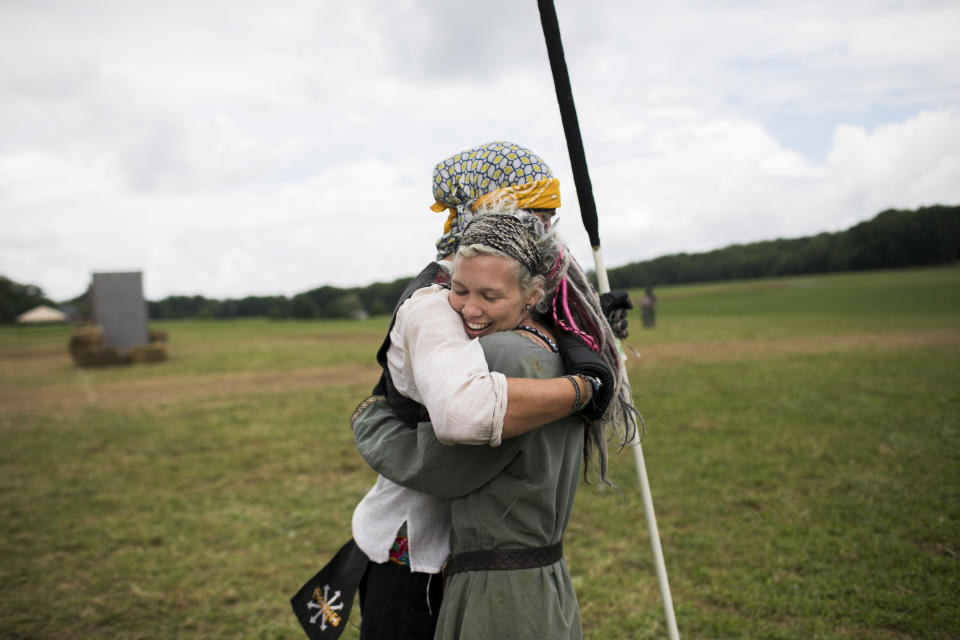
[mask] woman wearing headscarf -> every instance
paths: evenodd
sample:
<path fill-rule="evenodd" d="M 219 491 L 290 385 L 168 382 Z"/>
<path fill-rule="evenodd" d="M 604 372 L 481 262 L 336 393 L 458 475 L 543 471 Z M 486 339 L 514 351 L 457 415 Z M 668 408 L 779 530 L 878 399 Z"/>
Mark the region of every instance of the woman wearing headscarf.
<path fill-rule="evenodd" d="M 547 226 L 560 201 L 558 183 L 547 164 L 531 150 L 510 142 L 497 141 L 459 152 L 436 164 L 433 174 L 434 211 L 449 211 L 442 238 L 437 243 L 437 258 L 409 285 L 398 303 L 388 335 L 376 356 L 384 372 L 373 394 L 385 396 L 391 407 L 407 426 L 415 429 L 419 420 L 430 420 L 438 439 L 447 444 L 500 445 L 501 441 L 567 415 L 578 397 L 582 414 L 593 418 L 603 413 L 613 393 L 613 370 L 578 340 L 559 340 L 566 373 L 589 376 L 604 382 L 595 394 L 585 377 L 576 377 L 577 387 L 562 378 L 547 380 L 510 377 L 488 366 L 480 344 L 469 339 L 460 317 L 451 311 L 443 285 L 430 287 L 433 282 L 448 283 L 453 249 L 473 216 L 497 207 L 534 212 Z M 370 559 L 360 584 L 360 602 L 364 613 L 361 638 L 372 640 L 406 634 L 409 626 L 421 631 L 420 637 L 431 637 L 441 597 L 439 570 L 449 554 L 450 507 L 447 499 L 406 488 L 381 476 L 353 513 L 354 544 Z"/>
<path fill-rule="evenodd" d="M 452 554 L 445 568 L 445 591 L 436 632 L 436 638 L 581 638 L 579 613 L 573 588 L 562 554 L 562 536 L 569 520 L 584 453 L 597 463 L 601 480 L 607 481 L 606 445 L 611 428 L 621 428 L 621 443 L 632 437 L 635 416 L 614 338 L 603 316 L 598 299 L 566 248 L 531 215 L 479 215 L 465 227 L 454 261 L 447 303 L 458 315 L 469 338 L 479 338 L 490 368 L 517 377 L 545 378 L 562 375 L 563 367 L 556 341 L 570 336 L 585 348 L 595 351 L 615 373 L 612 401 L 604 414 L 588 420 L 576 415 L 585 393 L 576 377 L 568 380 L 578 394 L 567 417 L 491 447 L 445 446 L 428 423 L 420 423 L 415 431 L 408 428 L 384 401 L 374 397 L 359 406 L 352 420 L 359 452 L 374 469 L 394 483 L 451 500 Z M 485 207 L 495 211 L 516 209 L 510 194 Z"/>

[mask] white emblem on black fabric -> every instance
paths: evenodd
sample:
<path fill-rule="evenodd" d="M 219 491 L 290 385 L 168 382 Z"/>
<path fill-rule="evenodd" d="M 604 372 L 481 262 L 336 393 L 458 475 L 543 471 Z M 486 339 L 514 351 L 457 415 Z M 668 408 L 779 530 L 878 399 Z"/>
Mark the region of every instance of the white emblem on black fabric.
<path fill-rule="evenodd" d="M 318 610 L 310 619 L 310 624 L 316 624 L 318 619 L 320 619 L 320 623 L 319 627 L 321 631 L 327 630 L 327 623 L 335 627 L 339 626 L 341 619 L 337 612 L 343 609 L 344 604 L 342 601 L 338 602 L 341 594 L 339 590 L 335 591 L 332 597 L 329 596 L 330 586 L 324 584 L 322 596 L 319 588 L 315 589 L 313 595 L 313 600 L 307 603 L 307 608 L 311 610 Z"/>

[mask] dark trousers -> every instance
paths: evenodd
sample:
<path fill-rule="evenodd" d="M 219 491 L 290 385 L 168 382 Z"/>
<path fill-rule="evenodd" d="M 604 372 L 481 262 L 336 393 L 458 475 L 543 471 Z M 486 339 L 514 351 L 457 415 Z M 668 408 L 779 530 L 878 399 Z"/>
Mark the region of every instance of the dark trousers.
<path fill-rule="evenodd" d="M 389 561 L 381 564 L 369 563 L 365 574 L 360 583 L 359 592 L 362 619 L 360 636 L 361 640 L 432 640 L 434 633 L 442 597 L 442 576 L 438 574 L 415 573 L 410 571 L 409 567 Z"/>

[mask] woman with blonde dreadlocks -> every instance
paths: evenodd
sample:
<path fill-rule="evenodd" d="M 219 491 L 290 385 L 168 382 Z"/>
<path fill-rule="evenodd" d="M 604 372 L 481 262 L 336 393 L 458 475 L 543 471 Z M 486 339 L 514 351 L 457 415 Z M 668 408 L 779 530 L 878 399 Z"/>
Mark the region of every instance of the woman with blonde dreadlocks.
<path fill-rule="evenodd" d="M 574 377 L 569 380 L 578 393 L 569 417 L 505 441 L 498 447 L 447 446 L 439 442 L 430 423 L 421 423 L 412 431 L 384 401 L 366 401 L 352 419 L 358 450 L 372 468 L 391 481 L 414 490 L 451 499 L 452 554 L 445 567 L 445 591 L 435 637 L 445 640 L 456 638 L 581 638 L 580 617 L 572 584 L 562 553 L 562 537 L 570 516 L 582 462 L 597 461 L 600 480 L 607 482 L 606 446 L 610 430 L 621 428 L 621 444 L 632 438 L 636 415 L 613 335 L 604 317 L 597 297 L 565 247 L 533 215 L 478 214 L 464 229 L 454 260 L 448 303 L 461 319 L 468 337 L 479 338 L 490 368 L 512 377 L 549 378 L 564 373 L 556 342 L 563 340 L 598 353 L 613 372 L 614 398 L 603 415 L 590 420 L 576 415 L 582 390 Z M 483 207 L 493 211 L 511 209 L 511 201 L 502 199 Z"/>
<path fill-rule="evenodd" d="M 448 282 L 452 254 L 466 225 L 476 213 L 509 202 L 510 207 L 534 212 L 547 225 L 560 202 L 558 184 L 547 164 L 535 152 L 511 142 L 495 141 L 453 154 L 434 166 L 432 185 L 435 212 L 449 212 L 442 238 L 436 243 L 437 257 L 408 285 L 396 308 L 388 335 L 376 356 L 384 372 L 373 393 L 384 397 L 398 417 L 412 429 L 428 414 L 437 437 L 444 443 L 499 446 L 502 441 L 566 416 L 575 400 L 582 406 L 581 414 L 594 417 L 604 412 L 612 396 L 613 372 L 597 355 L 575 340 L 571 350 L 561 348 L 565 369 L 561 373 L 574 375 L 575 388 L 569 379 L 557 378 L 540 380 L 513 378 L 489 368 L 479 341 L 470 340 L 460 317 L 449 307 L 443 283 Z M 361 640 L 378 640 L 400 637 L 432 638 L 441 596 L 441 566 L 449 554 L 450 500 L 402 487 L 381 476 L 354 511 L 352 522 L 353 540 L 342 548 L 358 550 L 369 560 L 360 578 L 353 571 L 340 582 L 358 584 L 362 614 Z M 603 381 L 597 394 L 585 376 Z"/>

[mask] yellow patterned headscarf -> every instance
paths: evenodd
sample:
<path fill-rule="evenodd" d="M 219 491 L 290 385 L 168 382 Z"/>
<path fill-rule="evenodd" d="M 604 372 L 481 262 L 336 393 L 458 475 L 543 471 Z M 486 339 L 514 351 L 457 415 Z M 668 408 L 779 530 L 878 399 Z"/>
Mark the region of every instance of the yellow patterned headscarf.
<path fill-rule="evenodd" d="M 444 226 L 444 234 L 437 242 L 438 258 L 448 254 L 455 249 L 460 234 L 474 211 L 503 202 L 515 203 L 517 209 L 552 209 L 560 206 L 559 183 L 546 163 L 531 150 L 508 141 L 494 141 L 455 154 L 438 163 L 433 171 L 433 194 L 436 201 L 430 208 L 437 212 L 450 211 Z"/>

